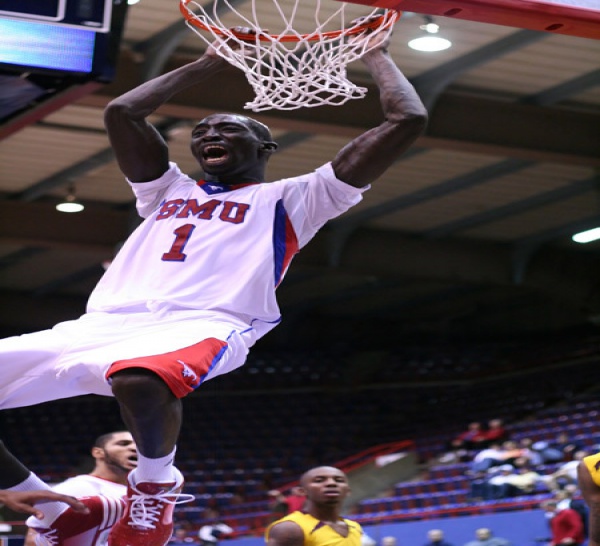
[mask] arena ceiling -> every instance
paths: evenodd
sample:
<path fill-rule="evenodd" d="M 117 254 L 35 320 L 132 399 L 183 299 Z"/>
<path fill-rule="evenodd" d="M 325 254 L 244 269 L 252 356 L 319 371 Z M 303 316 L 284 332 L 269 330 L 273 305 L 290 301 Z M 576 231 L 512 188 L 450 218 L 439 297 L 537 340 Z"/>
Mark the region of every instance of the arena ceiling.
<path fill-rule="evenodd" d="M 433 54 L 409 50 L 407 42 L 418 35 L 424 16 L 408 13 L 397 24 L 390 51 L 396 61 L 413 83 L 431 112 L 426 134 L 373 187 L 360 205 L 328 226 L 296 258 L 278 294 L 285 321 L 264 343 L 326 343 L 332 339 L 394 344 L 408 338 L 518 336 L 525 334 L 557 335 L 568 330 L 594 331 L 600 323 L 600 242 L 580 246 L 569 239 L 573 233 L 600 225 L 600 40 L 438 17 L 441 33 L 453 42 L 453 48 Z M 90 292 L 119 245 L 137 223 L 131 196 L 114 160 L 102 124 L 102 109 L 111 98 L 152 76 L 186 63 L 203 53 L 203 42 L 183 24 L 176 0 L 143 0 L 129 7 L 115 82 L 66 103 L 46 116 L 15 131 L 5 130 L 0 149 L 0 331 L 6 335 L 36 330 L 79 315 Z M 381 121 L 377 92 L 361 63 L 349 66 L 350 78 L 370 88 L 367 98 L 337 107 L 263 112 L 254 116 L 271 126 L 281 148 L 270 161 L 269 180 L 306 172 L 331 159 L 348 140 Z M 200 174 L 188 151 L 189 129 L 194 121 L 213 111 L 240 111 L 253 94 L 241 73 L 232 67 L 205 87 L 180 94 L 153 117 L 170 142 L 172 159 L 191 175 Z M 54 210 L 72 183 L 86 210 L 69 216 Z"/>

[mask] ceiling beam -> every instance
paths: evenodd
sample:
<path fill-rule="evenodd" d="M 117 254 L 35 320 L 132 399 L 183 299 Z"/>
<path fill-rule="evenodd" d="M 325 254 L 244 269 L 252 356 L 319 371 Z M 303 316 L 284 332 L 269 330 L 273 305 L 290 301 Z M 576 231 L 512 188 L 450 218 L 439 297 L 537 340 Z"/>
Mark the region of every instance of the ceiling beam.
<path fill-rule="evenodd" d="M 548 34 L 529 30 L 520 30 L 458 57 L 443 63 L 415 77 L 413 83 L 427 108 L 430 109 L 444 89 L 463 74 L 484 64 L 548 37 Z"/>
<path fill-rule="evenodd" d="M 539 93 L 534 94 L 523 98 L 518 102 L 540 105 L 550 105 L 562 101 L 600 84 L 600 68 L 556 85 Z"/>
<path fill-rule="evenodd" d="M 430 113 L 430 121 L 426 132 L 415 144 L 420 147 L 462 151 L 522 159 L 528 161 L 561 163 L 600 167 L 600 113 L 510 102 L 493 97 L 448 88 L 439 97 Z M 318 134 L 334 135 L 352 138 L 381 122 L 382 117 L 378 93 L 373 83 L 367 81 L 368 95 L 360 101 L 350 101 L 344 105 L 286 111 L 273 110 L 251 115 L 275 129 Z M 186 90 L 158 109 L 157 114 L 184 119 L 200 119 L 215 111 L 232 111 L 232 105 L 237 105 L 237 111 L 243 112 L 243 105 L 253 98 L 252 91 L 243 74 L 233 66 L 214 76 L 211 85 L 203 87 L 201 92 L 196 88 Z M 113 98 L 141 83 L 143 79 L 139 66 L 128 52 L 122 52 L 120 64 L 121 73 L 113 84 L 108 85 L 93 95 L 82 98 L 77 104 L 103 107 Z M 171 61 L 166 69 L 171 70 L 191 61 L 189 57 L 178 56 Z"/>
<path fill-rule="evenodd" d="M 442 224 L 430 229 L 424 233 L 424 237 L 431 238 L 447 237 L 457 232 L 475 228 L 480 225 L 498 221 L 548 204 L 562 201 L 583 194 L 600 187 L 600 178 L 595 176 L 582 180 L 573 182 L 568 185 L 557 188 L 497 207 L 482 212 L 467 216 Z"/>

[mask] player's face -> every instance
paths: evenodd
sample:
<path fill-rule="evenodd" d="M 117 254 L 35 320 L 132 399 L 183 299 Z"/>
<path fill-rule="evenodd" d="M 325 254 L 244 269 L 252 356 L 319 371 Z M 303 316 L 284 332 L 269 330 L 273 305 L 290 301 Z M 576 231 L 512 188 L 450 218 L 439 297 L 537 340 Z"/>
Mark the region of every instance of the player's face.
<path fill-rule="evenodd" d="M 350 493 L 350 489 L 347 477 L 341 470 L 331 467 L 318 467 L 307 472 L 303 477 L 301 484 L 305 491 L 308 499 L 316 504 L 326 504 L 335 505 L 340 504 L 346 497 Z"/>
<path fill-rule="evenodd" d="M 109 441 L 105 445 L 103 449 L 103 459 L 106 464 L 116 470 L 129 471 L 137 466 L 137 452 L 136 445 L 133 438 L 129 432 L 120 432 L 113 435 Z"/>
<path fill-rule="evenodd" d="M 205 173 L 216 175 L 229 175 L 241 174 L 252 169 L 258 163 L 262 141 L 253 130 L 247 117 L 230 114 L 217 114 L 208 117 L 198 123 L 192 132 L 191 151 Z"/>

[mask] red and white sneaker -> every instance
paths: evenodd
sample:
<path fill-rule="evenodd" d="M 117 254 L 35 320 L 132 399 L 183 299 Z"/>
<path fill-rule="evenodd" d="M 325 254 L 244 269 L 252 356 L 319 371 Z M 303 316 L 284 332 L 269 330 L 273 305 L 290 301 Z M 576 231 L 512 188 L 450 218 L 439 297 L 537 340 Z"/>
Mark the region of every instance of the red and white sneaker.
<path fill-rule="evenodd" d="M 181 503 L 190 502 L 196 498 L 192 495 L 181 494 L 184 482 L 183 476 L 178 470 L 174 468 L 176 479 L 171 482 L 145 482 L 135 483 L 135 471 L 131 472 L 128 477 L 129 485 L 126 499 L 127 505 L 125 513 L 120 521 L 113 528 L 108 537 L 108 546 L 165 546 L 173 534 L 173 516 L 174 506 Z"/>
<path fill-rule="evenodd" d="M 36 546 L 86 546 L 95 545 L 100 536 L 107 534 L 111 527 L 123 516 L 126 504 L 123 498 L 96 496 L 85 497 L 78 499 L 90 509 L 88 514 L 77 513 L 70 507 L 59 515 L 48 527 L 40 527 L 40 520 L 30 517 L 27 521 L 27 525 L 36 531 L 35 540 Z"/>

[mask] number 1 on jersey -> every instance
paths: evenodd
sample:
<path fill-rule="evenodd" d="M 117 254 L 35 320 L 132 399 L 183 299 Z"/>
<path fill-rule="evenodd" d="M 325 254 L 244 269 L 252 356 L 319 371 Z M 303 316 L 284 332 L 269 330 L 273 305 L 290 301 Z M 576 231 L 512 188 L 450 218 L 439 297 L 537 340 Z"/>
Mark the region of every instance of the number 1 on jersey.
<path fill-rule="evenodd" d="M 176 236 L 175 239 L 169 251 L 162 255 L 162 261 L 184 261 L 188 257 L 183 251 L 190 237 L 196 226 L 193 224 L 186 224 L 173 231 Z"/>

